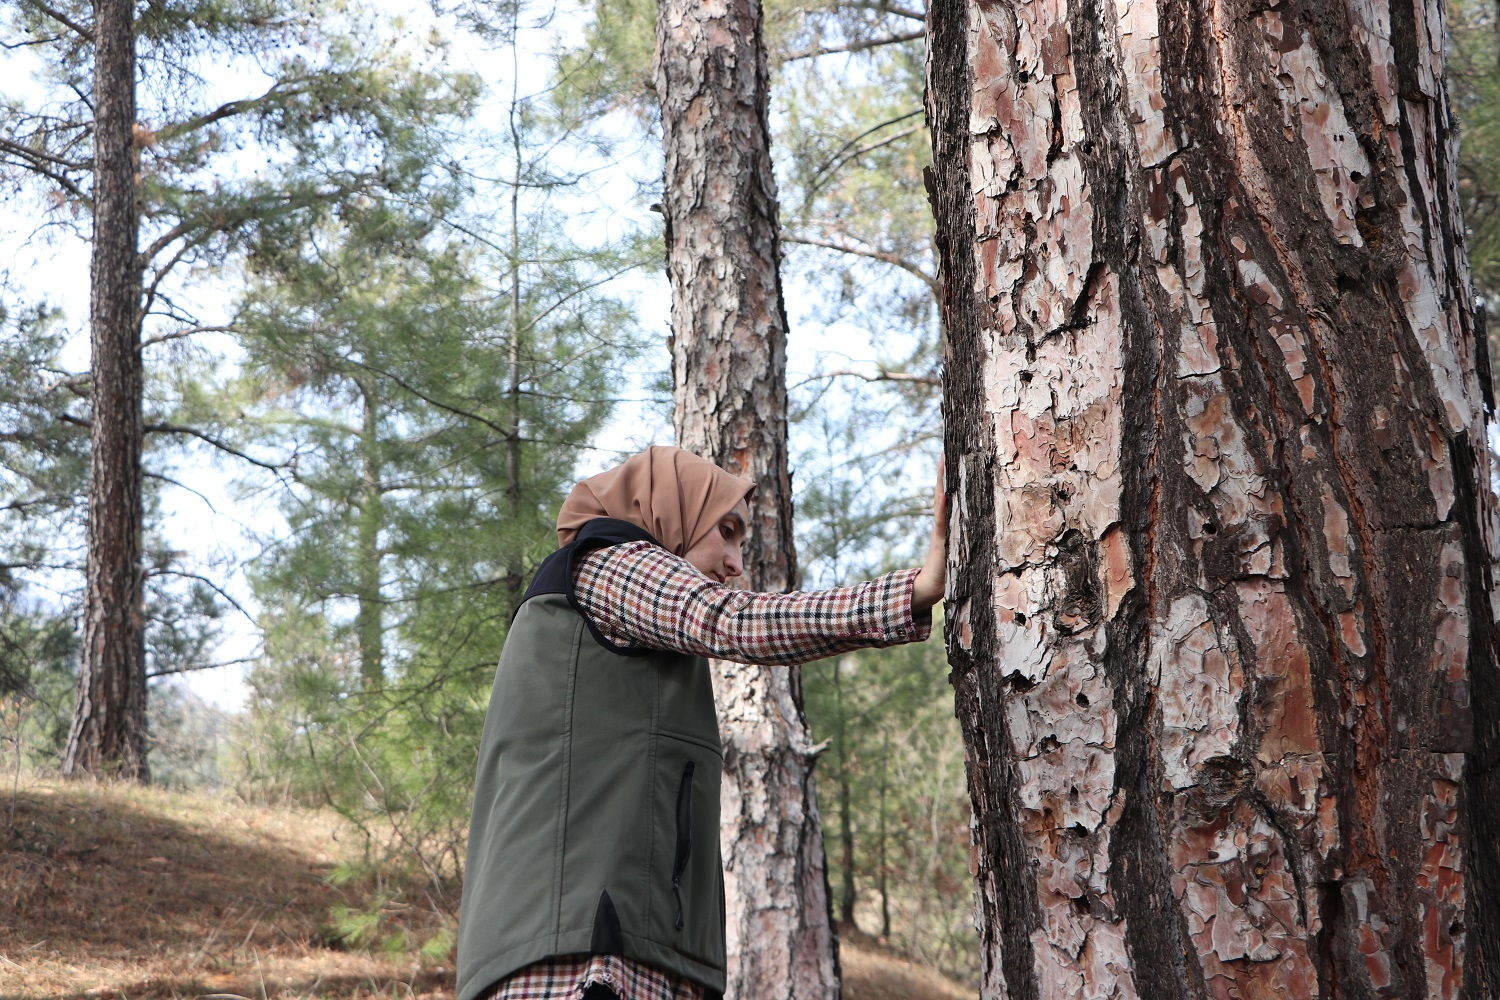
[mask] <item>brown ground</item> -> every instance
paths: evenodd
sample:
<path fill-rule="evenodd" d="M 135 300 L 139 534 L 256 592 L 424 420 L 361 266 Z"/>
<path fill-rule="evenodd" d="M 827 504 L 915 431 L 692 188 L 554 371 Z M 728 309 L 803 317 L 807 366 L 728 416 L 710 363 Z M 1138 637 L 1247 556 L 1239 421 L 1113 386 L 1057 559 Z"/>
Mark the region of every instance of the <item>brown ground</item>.
<path fill-rule="evenodd" d="M 452 962 L 422 964 L 413 954 L 399 957 L 358 953 L 328 947 L 324 928 L 332 904 L 360 905 L 356 893 L 332 887 L 324 877 L 355 846 L 329 815 L 250 806 L 236 801 L 125 787 L 23 780 L 18 792 L 0 791 L 0 998 L 7 1000 L 105 1000 L 160 1000 L 214 996 L 264 1000 L 452 998 Z M 856 935 L 842 948 L 847 1000 L 959 1000 L 973 993 Z"/>
<path fill-rule="evenodd" d="M 879 944 L 877 940 L 846 926 L 840 928 L 840 954 L 845 1000 L 972 1000 L 978 992 L 947 978 L 932 968 L 915 963 L 894 950 Z"/>

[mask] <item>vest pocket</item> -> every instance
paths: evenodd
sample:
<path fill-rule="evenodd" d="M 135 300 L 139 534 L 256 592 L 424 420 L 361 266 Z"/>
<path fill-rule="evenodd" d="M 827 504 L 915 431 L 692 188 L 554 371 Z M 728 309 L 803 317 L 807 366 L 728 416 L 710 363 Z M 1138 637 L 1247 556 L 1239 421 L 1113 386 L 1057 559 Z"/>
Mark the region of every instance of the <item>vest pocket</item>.
<path fill-rule="evenodd" d="M 651 857 L 646 873 L 646 891 L 650 898 L 645 935 L 690 959 L 720 969 L 724 960 L 723 923 L 719 905 L 722 877 L 718 856 L 719 800 L 722 760 L 716 749 L 660 732 L 657 743 L 653 785 Z"/>
<path fill-rule="evenodd" d="M 674 921 L 674 929 L 681 930 L 685 924 L 680 886 L 682 876 L 692 849 L 692 797 L 695 762 L 690 760 L 685 763 L 679 784 L 675 814 L 676 828 L 674 859 L 672 869 L 672 886 L 677 909 Z"/>

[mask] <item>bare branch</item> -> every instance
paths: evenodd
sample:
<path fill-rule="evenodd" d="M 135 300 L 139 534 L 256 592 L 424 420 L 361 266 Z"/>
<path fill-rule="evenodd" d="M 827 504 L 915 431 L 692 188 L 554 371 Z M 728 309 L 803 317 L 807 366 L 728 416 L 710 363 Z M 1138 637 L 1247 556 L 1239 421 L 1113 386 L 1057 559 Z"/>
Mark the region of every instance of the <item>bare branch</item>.
<path fill-rule="evenodd" d="M 783 233 L 781 237 L 782 242 L 819 247 L 887 263 L 911 274 L 923 281 L 936 296 L 940 291 L 938 280 L 914 263 L 893 252 L 859 247 L 845 243 L 799 236 Z"/>
<path fill-rule="evenodd" d="M 848 5 L 852 7 L 873 10 L 913 20 L 925 22 L 926 18 L 926 11 L 903 7 L 881 0 L 856 0 Z"/>
<path fill-rule="evenodd" d="M 196 247 L 206 240 L 209 234 L 205 232 L 200 232 L 192 238 L 184 242 L 167 262 L 158 268 L 143 297 L 143 304 L 138 316 L 137 325 L 138 331 L 143 328 L 145 319 L 154 305 L 161 285 L 168 273 Z M 144 257 L 141 262 L 149 261 L 152 257 Z"/>
<path fill-rule="evenodd" d="M 227 593 L 215 582 L 199 574 L 185 571 L 168 569 L 156 569 L 151 571 L 152 576 L 173 576 L 196 580 L 206 585 L 242 614 L 251 624 L 260 627 L 257 621 L 235 598 Z"/>
<path fill-rule="evenodd" d="M 0 47 L 11 51 L 38 45 L 43 45 L 50 44 L 59 40 L 63 35 L 52 35 L 39 38 L 31 39 L 25 39 L 14 43 L 0 42 Z"/>
<path fill-rule="evenodd" d="M 172 242 L 195 228 L 200 222 L 195 218 L 181 220 L 147 247 L 140 255 L 143 262 L 151 261 L 164 248 Z"/>
<path fill-rule="evenodd" d="M 421 391 L 392 372 L 375 367 L 348 357 L 342 357 L 343 362 L 389 379 L 403 389 L 427 403 L 449 413 L 475 421 L 489 428 L 508 441 L 511 436 L 510 430 L 478 414 L 441 401 Z"/>
<path fill-rule="evenodd" d="M 254 662 L 255 657 L 242 657 L 232 660 L 213 663 L 188 665 L 162 670 L 147 672 L 147 679 L 184 673 L 218 668 Z"/>
<path fill-rule="evenodd" d="M 277 472 L 289 467 L 288 463 L 272 463 L 257 459 L 235 448 L 231 445 L 205 432 L 187 426 L 162 423 L 145 424 L 142 430 L 148 433 L 165 433 L 186 435 L 197 438 L 224 452 L 258 467 Z M 92 421 L 65 413 L 58 417 L 59 421 L 91 429 Z"/>
<path fill-rule="evenodd" d="M 200 439 L 215 448 L 251 464 L 277 473 L 287 467 L 286 463 L 272 463 L 257 459 L 237 449 L 225 442 L 195 428 L 185 426 L 162 423 L 144 425 L 143 430 L 149 433 L 165 433 L 186 435 Z"/>
<path fill-rule="evenodd" d="M 920 108 L 891 119 L 880 122 L 849 139 L 829 156 L 812 175 L 807 187 L 811 189 L 816 187 L 818 181 L 843 159 L 847 160 L 845 153 L 857 146 L 860 141 L 884 128 L 897 124 L 924 113 L 924 109 Z M 906 130 L 902 135 L 911 134 L 911 130 Z"/>
<path fill-rule="evenodd" d="M 44 387 L 41 391 L 41 395 L 47 395 L 59 389 L 66 389 L 75 395 L 87 399 L 88 393 L 80 388 L 90 383 L 92 379 L 92 372 L 84 372 L 60 378 Z"/>
<path fill-rule="evenodd" d="M 232 326 L 205 325 L 185 328 L 173 332 L 144 339 L 141 343 L 142 349 L 165 342 L 203 333 L 233 333 L 236 328 Z"/>
<path fill-rule="evenodd" d="M 870 383 L 881 382 L 899 382 L 920 384 L 941 388 L 942 382 L 938 376 L 904 372 L 899 372 L 880 369 L 872 373 L 849 369 L 844 369 L 811 375 L 789 388 L 795 389 L 814 381 L 845 377 L 855 377 Z"/>
<path fill-rule="evenodd" d="M 824 174 L 856 160 L 862 156 L 914 134 L 924 128 L 920 124 L 903 129 L 884 138 L 853 149 L 835 160 L 829 160 L 807 186 L 814 189 Z"/>
<path fill-rule="evenodd" d="M 923 38 L 926 33 L 925 28 L 894 35 L 871 39 L 834 46 L 818 46 L 794 52 L 783 57 L 782 62 L 796 61 L 830 54 L 859 52 L 882 46 L 907 42 Z"/>

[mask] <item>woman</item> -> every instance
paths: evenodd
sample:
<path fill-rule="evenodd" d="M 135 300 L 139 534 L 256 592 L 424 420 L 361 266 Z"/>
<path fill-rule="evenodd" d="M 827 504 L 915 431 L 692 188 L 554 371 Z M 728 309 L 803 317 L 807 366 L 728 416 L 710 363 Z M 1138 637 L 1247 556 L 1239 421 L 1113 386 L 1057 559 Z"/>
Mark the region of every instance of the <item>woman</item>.
<path fill-rule="evenodd" d="M 458 1000 L 697 1000 L 722 994 L 725 984 L 723 882 L 717 847 L 722 756 L 706 656 L 762 664 L 794 664 L 848 650 L 925 640 L 944 584 L 944 504 L 941 490 L 927 564 L 863 584 L 818 593 L 754 594 L 724 585 L 743 571 L 741 552 L 754 484 L 679 448 L 655 447 L 575 486 L 558 516 L 559 550 L 542 563 L 515 617 L 498 666 L 481 745 L 458 943 Z"/>

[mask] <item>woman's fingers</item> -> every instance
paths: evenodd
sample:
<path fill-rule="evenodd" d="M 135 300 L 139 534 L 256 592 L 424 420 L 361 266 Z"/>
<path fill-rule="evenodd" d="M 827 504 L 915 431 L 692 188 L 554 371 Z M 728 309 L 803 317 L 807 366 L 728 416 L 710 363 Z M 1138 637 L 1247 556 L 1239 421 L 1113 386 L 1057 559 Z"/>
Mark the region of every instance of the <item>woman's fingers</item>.
<path fill-rule="evenodd" d="M 939 537 L 945 537 L 947 526 L 947 498 L 945 488 L 945 458 L 940 456 L 937 472 L 937 480 L 934 499 L 935 521 L 935 535 Z"/>

